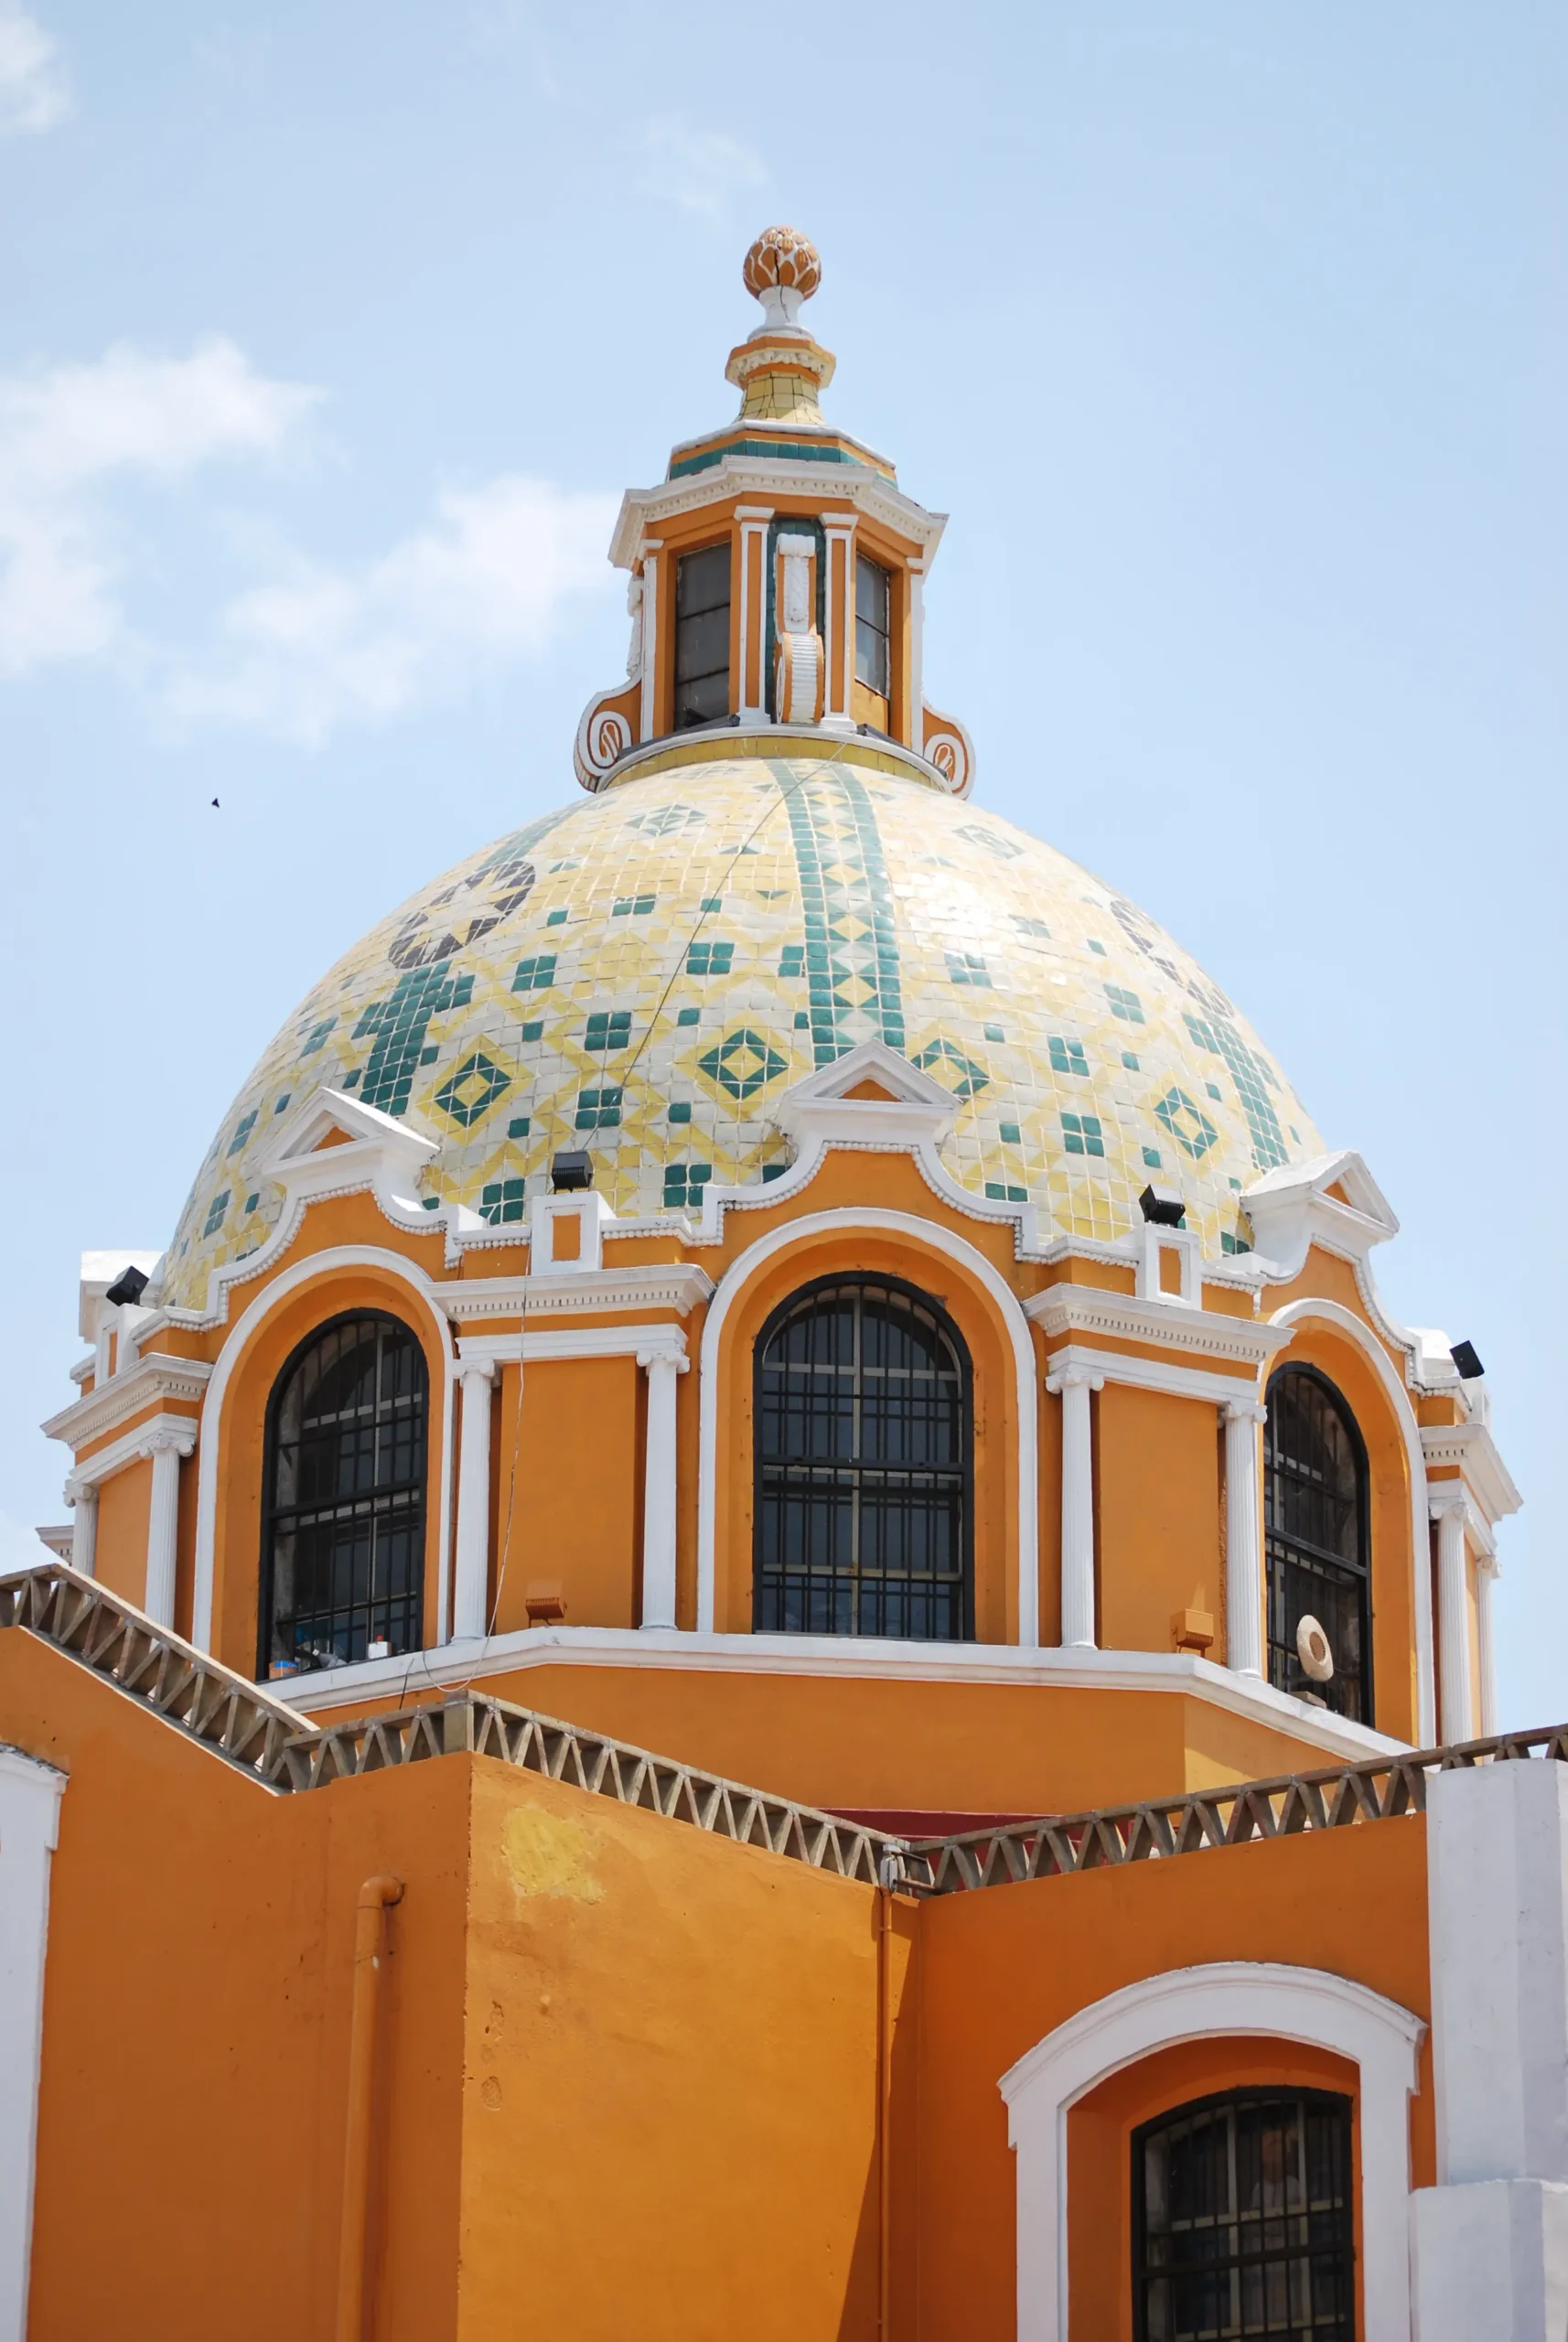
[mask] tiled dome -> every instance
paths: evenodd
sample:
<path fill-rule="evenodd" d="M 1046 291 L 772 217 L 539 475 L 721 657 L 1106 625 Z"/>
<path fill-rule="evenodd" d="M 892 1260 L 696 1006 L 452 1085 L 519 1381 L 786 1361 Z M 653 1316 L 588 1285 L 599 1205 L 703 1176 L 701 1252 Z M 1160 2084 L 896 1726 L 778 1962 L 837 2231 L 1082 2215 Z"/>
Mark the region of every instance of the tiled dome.
<path fill-rule="evenodd" d="M 200 1305 L 210 1268 L 255 1249 L 281 1201 L 257 1169 L 279 1114 L 323 1083 L 415 1124 L 440 1144 L 423 1183 L 429 1202 L 461 1201 L 491 1220 L 521 1219 L 524 1185 L 563 1147 L 588 1147 L 601 1193 L 622 1219 L 697 1206 L 706 1183 L 757 1183 L 779 1174 L 787 1150 L 769 1116 L 788 1086 L 869 1037 L 883 1040 L 951 1089 L 961 1106 L 943 1155 L 954 1177 L 981 1198 L 1035 1201 L 1045 1225 L 1102 1240 L 1124 1234 L 1150 1180 L 1179 1189 L 1209 1255 L 1246 1241 L 1237 1192 L 1265 1170 L 1323 1151 L 1311 1122 L 1251 1028 L 1187 954 L 1134 907 L 1045 843 L 910 777 L 908 764 L 861 739 L 800 755 L 714 757 L 713 738 L 672 747 L 603 794 L 546 815 L 463 862 L 389 916 L 328 972 L 289 1019 L 240 1092 L 199 1173 L 167 1257 L 167 1299 Z"/>

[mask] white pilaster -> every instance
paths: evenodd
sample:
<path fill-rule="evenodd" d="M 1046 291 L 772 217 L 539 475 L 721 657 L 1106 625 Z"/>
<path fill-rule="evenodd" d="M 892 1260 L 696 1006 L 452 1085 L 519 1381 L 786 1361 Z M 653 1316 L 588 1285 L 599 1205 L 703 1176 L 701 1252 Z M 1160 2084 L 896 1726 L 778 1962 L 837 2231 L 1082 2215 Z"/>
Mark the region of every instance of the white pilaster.
<path fill-rule="evenodd" d="M 822 517 L 827 570 L 825 653 L 826 682 L 822 720 L 824 726 L 846 731 L 854 728 L 852 711 L 855 631 L 855 533 L 857 515 Z M 834 564 L 842 564 L 842 593 L 834 590 Z"/>
<path fill-rule="evenodd" d="M 97 1502 L 97 1488 L 91 1482 L 73 1475 L 66 1480 L 64 1494 L 66 1503 L 73 1509 L 72 1539 L 70 1566 L 84 1577 L 94 1575 Z"/>
<path fill-rule="evenodd" d="M 1429 1509 L 1438 1525 L 1438 1606 L 1439 1610 L 1441 1737 L 1444 1744 L 1467 1740 L 1474 1735 L 1469 1606 L 1467 1599 L 1466 1539 L 1467 1499 L 1462 1483 L 1455 1480 L 1429 1487 Z"/>
<path fill-rule="evenodd" d="M 1262 1677 L 1263 1571 L 1261 1530 L 1258 1439 L 1267 1411 L 1254 1401 L 1229 1402 L 1225 1410 L 1227 1602 L 1227 1663 L 1233 1673 Z"/>
<path fill-rule="evenodd" d="M 1514 1760 L 1440 1773 L 1429 1782 L 1426 1831 L 1438 2186 L 1415 2195 L 1412 2228 L 1420 2342 L 1559 2342 L 1568 2326 L 1568 1767 L 1552 1761 Z"/>
<path fill-rule="evenodd" d="M 152 1481 L 149 1508 L 144 1609 L 156 1623 L 170 1627 L 174 1625 L 177 1558 L 179 1473 L 181 1458 L 192 1455 L 196 1445 L 196 1429 L 166 1421 L 149 1435 L 139 1452 L 152 1457 Z"/>
<path fill-rule="evenodd" d="M 494 1359 L 460 1357 L 458 1367 L 461 1399 L 460 1450 L 455 1550 L 453 1638 L 482 1638 L 487 1631 L 489 1539 L 489 1493 L 491 1432 L 491 1387 L 496 1370 Z"/>
<path fill-rule="evenodd" d="M 639 739 L 645 743 L 653 737 L 655 715 L 655 695 L 661 649 L 659 626 L 660 550 L 661 540 L 644 539 L 641 575 L 643 580 L 641 643 L 642 663 Z"/>
<path fill-rule="evenodd" d="M 1047 1380 L 1047 1390 L 1060 1392 L 1062 1404 L 1061 1480 L 1061 1646 L 1094 1647 L 1095 1574 L 1091 1391 L 1102 1389 L 1104 1377 L 1070 1369 Z"/>
<path fill-rule="evenodd" d="M 1495 1654 L 1492 1623 L 1493 1588 L 1499 1569 L 1495 1555 L 1487 1555 L 1477 1559 L 1477 1666 L 1480 1692 L 1480 1734 L 1490 1737 L 1497 1733 Z"/>
<path fill-rule="evenodd" d="M 41 2056 L 50 1858 L 58 1841 L 59 1799 L 66 1786 L 66 1775 L 14 1749 L 0 1747 L 0 2342 L 25 2342 L 35 2179 L 38 2107 Z"/>
<path fill-rule="evenodd" d="M 740 525 L 740 571 L 738 584 L 740 659 L 736 688 L 736 710 L 742 724 L 766 723 L 766 667 L 767 535 L 773 508 L 740 506 L 735 514 Z"/>
<path fill-rule="evenodd" d="M 677 1444 L 677 1377 L 686 1370 L 688 1360 L 664 1348 L 639 1351 L 638 1361 L 648 1378 L 644 1500 L 642 1628 L 675 1628 L 678 1494 Z"/>
<path fill-rule="evenodd" d="M 907 743 L 918 754 L 924 754 L 923 644 L 923 592 L 925 562 L 910 560 L 908 616 L 909 638 L 908 668 L 909 698 Z"/>

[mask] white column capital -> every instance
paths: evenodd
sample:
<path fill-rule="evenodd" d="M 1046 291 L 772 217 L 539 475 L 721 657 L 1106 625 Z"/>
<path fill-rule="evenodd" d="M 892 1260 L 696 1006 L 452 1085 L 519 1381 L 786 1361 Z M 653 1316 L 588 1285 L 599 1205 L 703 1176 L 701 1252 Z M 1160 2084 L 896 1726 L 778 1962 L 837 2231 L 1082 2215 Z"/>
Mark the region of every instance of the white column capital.
<path fill-rule="evenodd" d="M 193 1421 L 188 1425 L 171 1422 L 166 1419 L 151 1428 L 138 1444 L 137 1453 L 140 1457 L 153 1457 L 170 1451 L 186 1459 L 194 1453 L 197 1443 L 197 1426 Z"/>
<path fill-rule="evenodd" d="M 1047 1374 L 1045 1386 L 1048 1394 L 1058 1395 L 1068 1391 L 1086 1388 L 1093 1392 L 1103 1390 L 1106 1377 L 1102 1374 L 1077 1366 L 1053 1371 Z"/>
<path fill-rule="evenodd" d="M 1469 1517 L 1473 1509 L 1468 1493 L 1461 1478 L 1443 1482 L 1428 1483 L 1427 1499 L 1429 1517 L 1435 1521 L 1453 1512 L 1460 1512 Z"/>
<path fill-rule="evenodd" d="M 73 1474 L 68 1477 L 64 1484 L 62 1494 L 64 1503 L 70 1508 L 96 1505 L 98 1498 L 97 1485 L 89 1479 Z"/>
<path fill-rule="evenodd" d="M 459 1380 L 466 1383 L 471 1379 L 490 1382 L 495 1380 L 499 1361 L 494 1357 L 466 1357 L 459 1354 L 456 1370 Z"/>
<path fill-rule="evenodd" d="M 658 1366 L 667 1367 L 678 1374 L 686 1372 L 691 1362 L 688 1358 L 666 1348 L 639 1349 L 636 1354 L 636 1362 L 639 1369 L 648 1371 Z"/>
<path fill-rule="evenodd" d="M 1267 1408 L 1261 1402 L 1248 1398 L 1225 1402 L 1224 1413 L 1228 1421 L 1245 1421 L 1261 1427 L 1267 1422 Z"/>

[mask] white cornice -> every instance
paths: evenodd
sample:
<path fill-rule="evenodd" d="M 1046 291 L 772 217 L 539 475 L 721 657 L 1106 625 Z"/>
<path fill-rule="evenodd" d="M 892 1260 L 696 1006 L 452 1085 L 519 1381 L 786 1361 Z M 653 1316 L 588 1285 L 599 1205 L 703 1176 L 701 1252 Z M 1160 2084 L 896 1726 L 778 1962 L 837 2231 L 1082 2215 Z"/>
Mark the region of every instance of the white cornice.
<path fill-rule="evenodd" d="M 877 521 L 893 533 L 918 543 L 929 561 L 945 530 L 947 515 L 929 512 L 874 469 L 848 464 L 810 464 L 725 453 L 717 463 L 649 489 L 626 492 L 611 540 L 610 558 L 615 567 L 631 569 L 645 534 L 667 525 L 671 519 L 743 493 L 750 499 L 821 498 L 826 506 L 849 507 Z"/>
<path fill-rule="evenodd" d="M 524 1366 L 542 1361 L 655 1356 L 684 1359 L 688 1350 L 683 1329 L 663 1323 L 642 1323 L 624 1326 L 561 1327 L 521 1333 L 464 1335 L 458 1341 L 458 1366 L 517 1363 L 520 1356 Z"/>
<path fill-rule="evenodd" d="M 1490 1434 L 1482 1424 L 1473 1423 L 1422 1428 L 1420 1437 L 1428 1472 L 1444 1468 L 1456 1469 L 1482 1517 L 1489 1526 L 1521 1509 L 1522 1497 L 1502 1460 Z"/>
<path fill-rule="evenodd" d="M 413 1697 L 424 1690 L 544 1666 L 639 1668 L 668 1671 L 961 1684 L 1037 1685 L 1062 1689 L 1146 1692 L 1199 1699 L 1324 1750 L 1326 1756 L 1359 1762 L 1400 1752 L 1408 1745 L 1305 1704 L 1257 1679 L 1235 1676 L 1223 1667 L 1191 1654 L 947 1643 L 915 1643 L 871 1638 L 551 1626 L 447 1644 L 435 1649 L 292 1680 L 286 1697 L 302 1711 L 344 1708 L 387 1696 Z"/>
<path fill-rule="evenodd" d="M 94 1488 L 121 1471 L 152 1455 L 159 1446 L 172 1446 L 180 1456 L 188 1457 L 197 1449 L 199 1426 L 196 1418 L 162 1413 L 146 1419 L 107 1446 L 76 1461 L 68 1484 L 68 1497 L 72 1486 Z"/>
<path fill-rule="evenodd" d="M 1069 1344 L 1049 1354 L 1047 1388 L 1058 1388 L 1065 1376 L 1079 1376 L 1197 1401 L 1221 1408 L 1257 1403 L 1257 1381 L 1249 1376 L 1216 1374 L 1160 1360 Z"/>
<path fill-rule="evenodd" d="M 695 1264 L 674 1262 L 654 1266 L 599 1271 L 575 1275 L 495 1278 L 433 1287 L 433 1299 L 455 1322 L 526 1315 L 599 1315 L 671 1307 L 683 1316 L 712 1295 L 714 1284 L 707 1273 Z"/>
<path fill-rule="evenodd" d="M 1238 1360 L 1257 1370 L 1289 1343 L 1290 1334 L 1268 1324 L 1093 1288 L 1057 1284 L 1025 1303 L 1026 1314 L 1049 1340 L 1069 1333 L 1141 1342 L 1170 1349 Z"/>
<path fill-rule="evenodd" d="M 210 1366 L 203 1361 L 177 1359 L 154 1353 L 43 1423 L 44 1435 L 70 1444 L 74 1450 L 100 1438 L 144 1409 L 170 1399 L 199 1403 L 211 1372 Z"/>

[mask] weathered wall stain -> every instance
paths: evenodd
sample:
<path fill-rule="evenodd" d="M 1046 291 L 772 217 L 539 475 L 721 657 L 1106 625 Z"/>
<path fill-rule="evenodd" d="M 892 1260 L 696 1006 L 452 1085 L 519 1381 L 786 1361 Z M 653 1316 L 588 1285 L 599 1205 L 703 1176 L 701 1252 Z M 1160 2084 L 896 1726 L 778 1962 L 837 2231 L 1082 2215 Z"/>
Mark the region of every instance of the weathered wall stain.
<path fill-rule="evenodd" d="M 602 1842 L 600 1834 L 574 1821 L 529 1803 L 508 1811 L 502 1825 L 503 1852 L 514 1888 L 520 1895 L 564 1897 L 585 1903 L 601 1901 L 605 1889 L 593 1866 Z"/>

